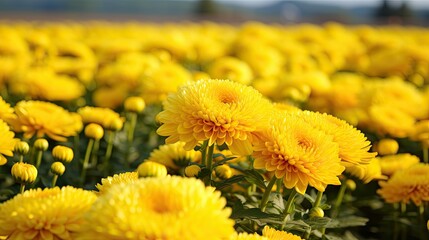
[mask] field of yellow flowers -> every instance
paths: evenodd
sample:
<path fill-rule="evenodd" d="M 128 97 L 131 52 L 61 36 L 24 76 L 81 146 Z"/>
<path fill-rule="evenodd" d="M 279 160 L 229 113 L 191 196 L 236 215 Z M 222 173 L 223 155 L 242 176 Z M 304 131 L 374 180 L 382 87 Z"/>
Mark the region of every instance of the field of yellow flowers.
<path fill-rule="evenodd" d="M 346 26 L 339 24 L 281 26 L 250 22 L 235 26 L 210 22 L 170 24 L 87 22 L 1 22 L 0 31 L 0 239 L 89 239 L 196 240 L 395 239 L 429 239 L 429 215 L 429 29 L 417 27 L 385 26 Z"/>

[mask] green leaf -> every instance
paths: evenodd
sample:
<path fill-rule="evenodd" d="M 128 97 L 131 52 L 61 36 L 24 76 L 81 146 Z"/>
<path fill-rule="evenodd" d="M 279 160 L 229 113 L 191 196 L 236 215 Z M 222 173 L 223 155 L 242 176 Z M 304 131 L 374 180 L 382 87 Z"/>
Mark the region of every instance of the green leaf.
<path fill-rule="evenodd" d="M 317 229 L 322 228 L 326 226 L 327 226 L 332 219 L 325 217 L 314 217 L 310 218 L 303 221 L 312 227 L 312 228 Z"/>
<path fill-rule="evenodd" d="M 347 216 L 349 217 L 344 217 L 336 219 L 334 219 L 327 224 L 326 227 L 327 228 L 341 228 L 359 226 L 365 226 L 369 219 L 361 217 L 351 216 Z"/>
<path fill-rule="evenodd" d="M 240 182 L 244 179 L 244 176 L 242 175 L 237 175 L 228 179 L 218 182 L 213 182 L 213 184 L 217 189 L 221 189 L 230 186 L 235 183 Z"/>
<path fill-rule="evenodd" d="M 245 170 L 244 172 L 245 178 L 248 182 L 254 184 L 263 189 L 265 189 L 266 188 L 265 181 L 261 174 L 255 170 Z"/>

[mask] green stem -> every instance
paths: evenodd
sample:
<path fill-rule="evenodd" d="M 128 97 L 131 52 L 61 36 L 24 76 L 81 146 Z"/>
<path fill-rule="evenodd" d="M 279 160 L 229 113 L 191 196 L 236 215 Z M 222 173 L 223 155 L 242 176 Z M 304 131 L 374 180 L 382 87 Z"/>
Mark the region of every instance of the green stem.
<path fill-rule="evenodd" d="M 342 203 L 346 189 L 347 189 L 347 186 L 344 180 L 341 185 L 340 189 L 338 193 L 337 198 L 332 209 L 331 216 L 332 218 L 336 218 L 337 217 L 339 208 Z"/>
<path fill-rule="evenodd" d="M 202 154 L 202 163 L 205 167 L 207 163 L 206 158 L 207 152 L 208 140 L 205 140 L 202 145 L 200 149 L 200 150 Z"/>
<path fill-rule="evenodd" d="M 99 140 L 96 140 L 95 139 L 94 144 L 91 154 L 91 164 L 89 164 L 93 167 L 95 167 L 97 165 L 98 155 L 99 148 L 100 142 Z"/>
<path fill-rule="evenodd" d="M 34 166 L 38 169 L 39 169 L 39 165 L 40 166 L 43 154 L 43 151 L 37 150 L 36 149 L 37 154 L 36 152 L 36 166 Z"/>
<path fill-rule="evenodd" d="M 81 175 L 80 177 L 80 181 L 82 185 L 84 184 L 86 175 L 86 170 L 88 167 L 89 160 L 91 155 L 91 153 L 94 143 L 94 139 L 89 139 L 89 141 L 87 147 L 83 164 L 82 169 Z"/>
<path fill-rule="evenodd" d="M 20 154 L 19 158 L 19 162 L 23 162 L 24 158 L 24 155 Z"/>
<path fill-rule="evenodd" d="M 314 208 L 319 206 L 324 192 L 320 191 L 318 191 L 317 196 L 313 205 L 313 209 Z"/>
<path fill-rule="evenodd" d="M 57 178 L 58 180 L 58 175 L 54 174 L 52 181 L 52 188 L 56 186 Z"/>
<path fill-rule="evenodd" d="M 207 164 L 207 168 L 209 171 L 208 181 L 208 185 L 211 186 L 212 178 L 213 165 L 212 167 L 213 159 L 213 155 L 215 144 L 212 144 L 208 149 L 206 159 Z"/>
<path fill-rule="evenodd" d="M 273 187 L 277 180 L 277 179 L 274 174 L 270 181 L 265 190 L 261 200 L 260 207 L 261 211 L 264 212 L 266 208 L 267 203 L 269 198 L 269 196 Z"/>
<path fill-rule="evenodd" d="M 284 215 L 283 222 L 281 229 L 282 230 L 283 230 L 285 226 L 288 219 L 289 215 L 291 212 L 291 208 L 294 202 L 295 197 L 297 194 L 297 192 L 294 187 L 292 190 L 292 191 L 289 196 L 285 207 L 285 211 Z"/>
<path fill-rule="evenodd" d="M 428 159 L 429 154 L 428 150 L 429 148 L 425 145 L 427 144 L 422 144 L 423 152 L 423 157 L 424 163 L 428 163 L 429 161 L 428 162 L 429 157 Z"/>
<path fill-rule="evenodd" d="M 132 112 L 130 112 L 129 115 L 129 120 L 130 122 L 127 134 L 127 139 L 129 144 L 131 144 L 133 140 L 134 136 L 134 133 L 137 121 L 137 114 Z"/>
<path fill-rule="evenodd" d="M 20 188 L 20 193 L 23 193 L 25 190 L 25 184 L 21 183 Z"/>
<path fill-rule="evenodd" d="M 111 156 L 113 148 L 113 141 L 115 136 L 115 132 L 113 131 L 108 131 L 108 136 L 106 152 L 105 154 L 103 166 L 104 172 L 107 175 L 109 171 L 109 163 Z"/>

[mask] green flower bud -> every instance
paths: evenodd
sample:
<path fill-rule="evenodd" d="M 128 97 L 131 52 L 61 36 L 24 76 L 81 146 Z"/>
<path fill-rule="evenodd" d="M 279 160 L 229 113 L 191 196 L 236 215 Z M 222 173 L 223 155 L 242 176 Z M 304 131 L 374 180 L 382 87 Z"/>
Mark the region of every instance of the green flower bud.
<path fill-rule="evenodd" d="M 322 209 L 319 207 L 314 207 L 316 208 L 312 208 L 309 213 L 310 217 L 324 217 L 324 213 L 323 209 Z"/>

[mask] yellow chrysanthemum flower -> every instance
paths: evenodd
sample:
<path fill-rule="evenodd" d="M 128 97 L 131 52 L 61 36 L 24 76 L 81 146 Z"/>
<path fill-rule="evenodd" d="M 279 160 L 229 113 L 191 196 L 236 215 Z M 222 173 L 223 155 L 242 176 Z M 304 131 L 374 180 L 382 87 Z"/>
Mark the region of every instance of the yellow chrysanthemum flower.
<path fill-rule="evenodd" d="M 429 165 L 425 164 L 418 164 L 412 166 L 408 168 L 397 172 L 386 182 L 384 181 L 379 183 L 380 187 L 381 187 L 377 192 L 386 202 L 391 203 L 409 203 L 411 200 L 415 205 L 420 206 L 424 202 L 429 202 L 429 178 L 427 177 L 429 174 Z"/>
<path fill-rule="evenodd" d="M 13 131 L 10 131 L 9 127 L 4 121 L 0 119 L 0 166 L 6 164 L 7 160 L 5 156 L 13 156 L 13 152 L 15 145 L 19 140 L 14 138 L 15 134 Z"/>
<path fill-rule="evenodd" d="M 378 104 L 370 107 L 368 111 L 369 115 L 369 119 L 368 128 L 376 132 L 381 135 L 385 134 L 389 134 L 393 137 L 403 138 L 408 136 L 412 131 L 415 123 L 415 119 L 411 116 L 405 112 L 399 109 L 394 107 L 394 105 L 386 104 Z"/>
<path fill-rule="evenodd" d="M 186 167 L 191 162 L 197 162 L 201 161 L 201 152 L 193 150 L 193 149 L 188 151 L 184 149 L 185 142 L 177 142 L 175 143 L 162 145 L 157 149 L 153 150 L 150 154 L 148 161 L 157 162 L 164 165 L 169 168 L 177 170 L 182 167 Z"/>
<path fill-rule="evenodd" d="M 288 189 L 295 188 L 299 193 L 304 194 L 308 185 L 312 186 L 323 192 L 328 184 L 339 185 L 340 183 L 338 176 L 344 171 L 344 166 L 341 165 L 341 160 L 339 157 L 339 148 L 337 143 L 333 141 L 333 137 L 324 133 L 324 132 L 314 128 L 296 115 L 279 114 L 271 120 L 270 127 L 266 132 L 262 133 L 254 145 L 254 167 L 257 169 L 266 169 L 267 171 L 274 172 L 277 178 L 282 178 L 285 185 Z"/>
<path fill-rule="evenodd" d="M 96 123 L 100 125 L 104 128 L 107 129 L 111 129 L 113 130 L 115 123 L 115 122 L 119 121 L 123 122 L 123 120 L 118 113 L 108 108 L 86 106 L 81 108 L 80 108 L 76 111 L 81 115 L 83 123 L 87 124 L 88 123 Z"/>
<path fill-rule="evenodd" d="M 82 226 L 84 213 L 89 210 L 92 204 L 96 199 L 96 195 L 92 192 L 67 186 L 60 189 L 59 187 L 48 189 L 32 189 L 16 196 L 12 199 L 5 202 L 0 205 L 0 235 L 7 235 L 7 239 L 34 240 L 59 239 L 74 239 L 73 234 Z"/>
<path fill-rule="evenodd" d="M 346 122 L 328 114 L 308 111 L 303 111 L 301 112 L 295 112 L 299 117 L 314 127 L 333 137 L 333 141 L 339 144 L 339 155 L 343 163 L 346 167 L 353 165 L 368 164 L 377 153 L 370 153 L 371 144 L 364 134 Z"/>
<path fill-rule="evenodd" d="M 262 235 L 268 239 L 271 240 L 302 240 L 302 238 L 293 234 L 289 233 L 284 231 L 276 230 L 268 226 L 265 226 L 262 232 Z"/>
<path fill-rule="evenodd" d="M 13 81 L 11 81 L 11 90 L 13 93 L 26 95 L 34 99 L 37 99 L 51 101 L 67 101 L 76 99 L 83 95 L 85 90 L 84 86 L 77 80 L 68 76 L 56 74 L 53 70 L 46 68 L 34 68 L 26 71 Z"/>
<path fill-rule="evenodd" d="M 131 183 L 122 183 L 111 187 L 106 194 L 100 196 L 86 217 L 87 222 L 76 239 L 103 239 L 107 240 L 114 239 L 155 239 L 174 240 L 178 238 L 185 240 L 198 239 L 213 240 L 227 238 L 234 232 L 234 221 L 228 218 L 231 213 L 230 208 L 225 208 L 226 202 L 214 188 L 206 187 L 201 181 L 194 178 L 183 178 L 176 176 L 168 176 L 160 178 L 143 178 Z"/>
<path fill-rule="evenodd" d="M 403 169 L 409 168 L 409 167 L 419 163 L 420 159 L 416 156 L 408 153 L 402 153 L 400 154 L 384 156 L 380 158 L 380 164 L 382 173 L 386 175 L 392 175 L 396 172 Z"/>
<path fill-rule="evenodd" d="M 104 178 L 101 179 L 101 184 L 97 184 L 96 187 L 101 195 L 105 193 L 113 186 L 117 184 L 124 183 L 129 183 L 137 181 L 138 177 L 138 173 L 135 171 L 133 172 L 128 172 L 117 174 Z"/>
<path fill-rule="evenodd" d="M 253 79 L 253 74 L 252 70 L 247 63 L 236 58 L 227 56 L 229 57 L 224 57 L 216 59 L 209 67 L 207 71 L 209 75 L 213 78 L 223 79 L 227 79 L 247 85 L 249 85 Z"/>
<path fill-rule="evenodd" d="M 11 104 L 7 103 L 0 95 L 0 119 L 1 119 L 7 122 L 14 121 L 12 120 L 16 119 L 16 114 L 15 116 L 14 109 L 9 105 Z"/>
<path fill-rule="evenodd" d="M 261 236 L 256 233 L 252 234 L 246 233 L 235 233 L 231 236 L 230 236 L 229 240 L 270 240 L 267 237 Z"/>
<path fill-rule="evenodd" d="M 216 143 L 219 145 L 226 143 L 232 152 L 237 154 L 246 155 L 250 154 L 252 151 L 251 143 L 254 132 L 267 126 L 270 109 L 272 109 L 272 104 L 253 88 L 227 80 L 201 80 L 201 81 L 181 87 L 176 94 L 170 95 L 164 103 L 164 110 L 158 116 L 158 120 L 163 124 L 156 132 L 163 136 L 170 136 L 165 140 L 168 144 L 180 141 L 186 142 L 185 149 L 190 150 L 196 146 L 200 141 L 208 140 L 210 145 Z"/>
<path fill-rule="evenodd" d="M 379 158 L 373 158 L 368 164 L 362 165 L 350 165 L 346 168 L 346 172 L 347 172 L 363 181 L 365 184 L 370 182 L 371 181 L 376 179 L 379 180 L 383 180 L 387 179 L 387 176 L 383 175 L 380 163 Z"/>
<path fill-rule="evenodd" d="M 19 132 L 24 132 L 24 138 L 30 138 L 35 135 L 39 138 L 44 136 L 45 134 L 52 139 L 58 141 L 66 141 L 68 137 L 77 135 L 82 130 L 82 122 L 81 118 L 78 114 L 70 112 L 59 106 L 49 102 L 37 101 L 20 101 L 15 107 L 15 111 L 17 115 L 17 119 L 11 123 L 13 130 Z"/>

